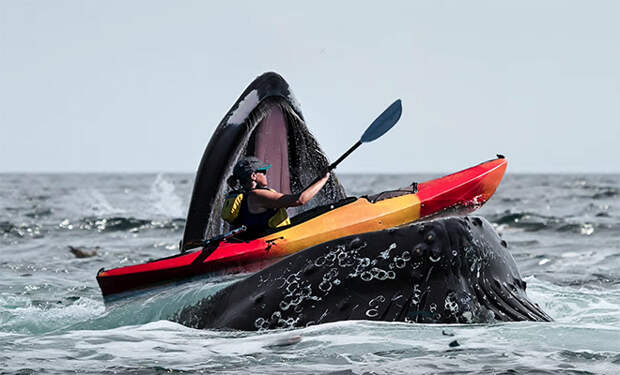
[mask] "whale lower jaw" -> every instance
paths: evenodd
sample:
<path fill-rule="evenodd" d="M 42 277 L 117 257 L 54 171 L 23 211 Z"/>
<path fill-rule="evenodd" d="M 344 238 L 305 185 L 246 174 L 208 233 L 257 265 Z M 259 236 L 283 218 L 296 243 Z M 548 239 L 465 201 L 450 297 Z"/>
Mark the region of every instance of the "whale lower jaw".
<path fill-rule="evenodd" d="M 486 220 L 476 217 L 450 217 L 388 230 L 341 238 L 310 248 L 291 256 L 264 270 L 232 285 L 176 314 L 172 319 L 193 328 L 229 328 L 247 330 L 300 327 L 316 324 L 345 320 L 365 320 L 428 323 L 481 323 L 499 321 L 548 321 L 552 320 L 539 306 L 529 300 L 525 292 L 526 284 L 521 278 L 505 243 Z"/>

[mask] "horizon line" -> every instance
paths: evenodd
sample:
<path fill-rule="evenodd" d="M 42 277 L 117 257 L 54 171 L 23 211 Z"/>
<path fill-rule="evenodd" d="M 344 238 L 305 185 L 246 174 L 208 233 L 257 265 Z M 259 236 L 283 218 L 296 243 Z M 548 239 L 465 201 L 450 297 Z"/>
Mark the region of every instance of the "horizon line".
<path fill-rule="evenodd" d="M 126 175 L 133 174 L 137 175 L 158 174 L 175 174 L 182 175 L 189 174 L 194 175 L 197 171 L 185 171 L 146 170 L 142 171 L 0 171 L 0 175 L 51 175 L 74 174 L 93 175 L 97 174 L 104 175 Z M 567 171 L 512 171 L 505 174 L 528 174 L 532 175 L 539 174 L 568 175 L 580 174 L 591 175 L 620 175 L 620 171 L 602 172 Z M 396 172 L 363 172 L 345 171 L 337 173 L 340 175 L 397 175 L 420 174 L 442 174 L 446 175 L 454 173 L 459 171 L 426 171 Z"/>

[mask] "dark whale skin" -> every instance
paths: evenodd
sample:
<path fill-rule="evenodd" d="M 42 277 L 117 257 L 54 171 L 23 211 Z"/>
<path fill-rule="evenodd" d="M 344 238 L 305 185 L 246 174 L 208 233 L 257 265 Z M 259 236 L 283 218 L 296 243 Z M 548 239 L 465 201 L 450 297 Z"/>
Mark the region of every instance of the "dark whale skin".
<path fill-rule="evenodd" d="M 190 307 L 186 307 L 174 316 L 173 320 L 193 328 L 225 328 L 250 331 L 280 328 L 304 327 L 315 324 L 347 320 L 363 320 L 423 323 L 482 323 L 500 321 L 548 321 L 552 320 L 538 305 L 530 301 L 525 292 L 526 284 L 522 279 L 505 241 L 500 238 L 490 223 L 480 217 L 449 217 L 387 230 L 346 237 L 324 243 L 290 256 L 270 267 L 230 286 Z"/>

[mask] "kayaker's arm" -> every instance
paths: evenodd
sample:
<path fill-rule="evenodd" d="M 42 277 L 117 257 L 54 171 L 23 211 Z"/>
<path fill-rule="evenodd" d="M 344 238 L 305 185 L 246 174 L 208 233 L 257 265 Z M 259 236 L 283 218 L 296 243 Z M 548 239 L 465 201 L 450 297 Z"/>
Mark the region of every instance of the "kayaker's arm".
<path fill-rule="evenodd" d="M 299 196 L 296 202 L 295 206 L 299 206 L 304 204 L 311 200 L 322 188 L 326 183 L 329 177 L 330 173 L 328 171 L 320 180 L 311 185 L 302 192 Z"/>
<path fill-rule="evenodd" d="M 309 201 L 318 193 L 328 180 L 330 174 L 328 172 L 326 175 L 300 193 L 296 194 L 284 194 L 267 190 L 254 190 L 250 198 L 251 205 L 255 207 L 258 206 L 267 209 L 274 209 L 299 206 L 303 205 Z"/>

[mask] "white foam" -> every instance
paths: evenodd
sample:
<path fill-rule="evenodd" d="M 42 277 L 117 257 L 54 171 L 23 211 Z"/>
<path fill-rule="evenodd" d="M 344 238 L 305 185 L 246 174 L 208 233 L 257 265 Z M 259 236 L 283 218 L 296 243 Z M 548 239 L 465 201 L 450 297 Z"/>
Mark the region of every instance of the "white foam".
<path fill-rule="evenodd" d="M 67 324 L 75 323 L 96 317 L 104 312 L 104 306 L 99 302 L 89 298 L 84 297 L 69 306 L 62 306 L 50 308 L 42 308 L 33 306 L 30 300 L 26 298 L 13 301 L 19 303 L 18 307 L 11 309 L 0 308 L 0 316 L 5 315 L 2 324 L 3 328 L 20 332 L 40 333 L 50 331 Z M 1 305 L 5 305 L 6 301 L 0 299 Z"/>
<path fill-rule="evenodd" d="M 594 231 L 594 228 L 592 224 L 589 223 L 585 223 L 580 226 L 580 234 L 590 236 L 588 235 L 592 235 Z"/>

